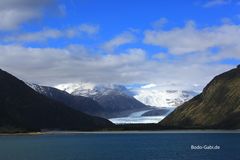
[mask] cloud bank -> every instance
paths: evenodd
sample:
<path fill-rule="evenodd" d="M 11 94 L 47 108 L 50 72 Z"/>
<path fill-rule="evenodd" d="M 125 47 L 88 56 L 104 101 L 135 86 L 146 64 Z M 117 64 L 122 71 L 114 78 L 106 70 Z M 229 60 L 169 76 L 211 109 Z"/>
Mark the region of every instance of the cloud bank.
<path fill-rule="evenodd" d="M 46 28 L 40 31 L 35 32 L 23 33 L 7 36 L 2 39 L 6 42 L 39 42 L 46 41 L 51 39 L 68 38 L 72 38 L 81 36 L 85 34 L 86 35 L 92 35 L 96 34 L 99 30 L 99 26 L 95 25 L 85 24 L 80 24 L 82 25 L 67 28 L 63 29 L 56 29 Z"/>
<path fill-rule="evenodd" d="M 55 85 L 60 83 L 77 82 L 82 82 L 80 81 L 105 84 L 121 84 L 152 83 L 180 87 L 191 87 L 197 84 L 200 85 L 205 85 L 212 77 L 212 76 L 222 72 L 232 67 L 233 66 L 216 64 L 213 65 L 200 63 L 189 60 L 190 61 L 178 61 L 170 63 L 161 63 L 147 58 L 146 53 L 144 50 L 137 48 L 130 49 L 123 53 L 102 55 L 89 53 L 89 50 L 81 46 L 70 46 L 62 49 L 52 48 L 34 48 L 15 45 L 1 45 L 0 50 L 1 56 L 0 60 L 1 68 L 6 70 L 26 81 L 48 85 Z"/>
<path fill-rule="evenodd" d="M 154 45 L 166 48 L 170 54 L 177 55 L 193 54 L 197 54 L 201 57 L 204 55 L 209 55 L 205 57 L 211 62 L 212 61 L 220 60 L 228 58 L 233 58 L 240 59 L 240 46 L 239 42 L 240 32 L 240 25 L 234 24 L 223 24 L 220 26 L 214 26 L 203 28 L 198 29 L 193 22 L 188 22 L 184 27 L 180 28 L 174 28 L 170 30 L 146 30 L 145 35 L 144 43 Z"/>

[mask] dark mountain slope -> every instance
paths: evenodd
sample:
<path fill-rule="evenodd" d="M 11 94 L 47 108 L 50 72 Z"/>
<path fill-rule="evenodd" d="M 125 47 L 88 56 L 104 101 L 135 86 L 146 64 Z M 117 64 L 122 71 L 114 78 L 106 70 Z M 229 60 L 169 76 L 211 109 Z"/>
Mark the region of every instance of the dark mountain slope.
<path fill-rule="evenodd" d="M 179 107 L 162 121 L 161 120 L 160 125 L 167 127 L 182 128 L 216 128 L 229 129 L 240 128 L 240 68 L 238 67 L 236 68 L 217 76 L 204 88 L 203 92 L 189 101 L 185 103 Z"/>
<path fill-rule="evenodd" d="M 117 117 L 126 116 L 134 112 L 144 110 L 151 108 L 149 107 L 137 100 L 133 97 L 126 95 L 113 92 L 111 92 L 107 94 L 98 94 L 93 96 L 93 100 L 97 101 L 107 112 L 106 112 L 107 117 L 111 118 L 112 117 Z"/>
<path fill-rule="evenodd" d="M 91 116 L 88 115 L 70 108 L 61 103 L 50 99 L 36 92 L 22 81 L 18 79 L 4 71 L 0 70 L 0 130 L 4 130 L 4 128 L 19 128 L 28 131 L 44 129 L 74 130 L 95 130 L 104 128 L 112 126 L 113 124 L 107 120 Z"/>
<path fill-rule="evenodd" d="M 75 96 L 68 93 L 55 88 L 46 86 L 42 86 L 34 84 L 27 83 L 29 86 L 39 93 L 44 95 L 50 98 L 63 103 L 68 106 L 79 111 L 92 115 L 97 116 L 104 116 L 105 111 L 103 107 L 95 101 L 90 98 L 81 96 Z"/>

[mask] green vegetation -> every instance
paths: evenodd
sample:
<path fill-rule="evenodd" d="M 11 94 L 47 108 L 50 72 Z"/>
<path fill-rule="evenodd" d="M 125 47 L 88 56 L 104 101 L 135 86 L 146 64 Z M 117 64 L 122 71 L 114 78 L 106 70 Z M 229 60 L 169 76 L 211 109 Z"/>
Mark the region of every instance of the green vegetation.
<path fill-rule="evenodd" d="M 176 128 L 212 128 L 229 129 L 233 129 L 240 128 L 240 68 L 238 67 L 215 77 L 204 89 L 202 93 L 179 107 L 172 113 L 167 117 L 160 123 L 161 126 L 165 126 Z"/>

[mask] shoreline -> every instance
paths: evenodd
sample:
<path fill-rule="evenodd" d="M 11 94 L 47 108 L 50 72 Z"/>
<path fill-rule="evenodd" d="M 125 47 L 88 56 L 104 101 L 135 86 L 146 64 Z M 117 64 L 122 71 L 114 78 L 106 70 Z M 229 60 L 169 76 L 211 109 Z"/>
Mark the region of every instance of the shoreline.
<path fill-rule="evenodd" d="M 142 130 L 138 131 L 139 130 L 133 131 L 51 131 L 37 132 L 19 133 L 0 133 L 0 136 L 31 136 L 48 135 L 61 135 L 80 134 L 194 134 L 203 133 L 209 134 L 209 133 L 213 134 L 215 133 L 224 134 L 222 133 L 229 134 L 238 134 L 240 133 L 240 129 L 234 130 L 214 130 L 209 129 L 205 130 L 170 130 L 152 131 L 147 130 L 145 131 Z"/>

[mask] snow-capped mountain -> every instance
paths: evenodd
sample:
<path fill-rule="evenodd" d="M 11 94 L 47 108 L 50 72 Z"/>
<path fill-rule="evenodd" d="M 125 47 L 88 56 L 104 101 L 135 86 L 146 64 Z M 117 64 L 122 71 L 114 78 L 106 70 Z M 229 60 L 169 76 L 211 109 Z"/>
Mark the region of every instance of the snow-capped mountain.
<path fill-rule="evenodd" d="M 25 82 L 26 84 L 37 92 L 49 98 L 63 103 L 68 106 L 72 108 L 83 112 L 91 115 L 104 117 L 106 113 L 106 112 L 102 106 L 100 104 L 88 97 L 80 96 L 75 96 L 70 94 L 66 92 L 52 87 L 46 86 L 42 86 L 35 84 Z"/>
<path fill-rule="evenodd" d="M 68 92 L 70 94 L 75 95 L 79 95 L 83 96 L 88 97 L 91 95 L 95 95 L 97 93 L 94 91 L 95 85 L 91 83 L 67 83 L 63 84 L 60 84 L 54 87 L 60 90 L 62 90 Z"/>
<path fill-rule="evenodd" d="M 62 102 L 71 107 L 89 114 L 94 115 L 102 116 L 108 118 L 124 116 L 128 115 L 134 112 L 149 109 L 149 107 L 140 102 L 133 97 L 131 92 L 123 86 L 119 85 L 95 85 L 88 83 L 82 83 L 74 84 L 76 83 L 62 84 L 55 87 L 56 88 L 46 86 L 42 86 L 35 84 L 29 83 L 25 83 L 29 86 L 39 93 L 40 93 L 52 99 Z"/>
<path fill-rule="evenodd" d="M 156 84 L 149 84 L 141 86 L 142 87 L 128 89 L 125 87 L 121 85 L 96 85 L 89 83 L 70 83 L 66 84 L 61 84 L 55 87 L 61 90 L 65 91 L 73 95 L 79 95 L 87 97 L 91 97 L 96 100 L 100 97 L 104 96 L 105 95 L 119 95 L 126 96 L 131 98 L 133 97 L 144 104 L 156 107 L 174 107 L 174 108 L 180 105 L 189 100 L 198 94 L 198 92 L 180 89 L 179 88 L 173 89 L 175 87 L 171 87 L 170 89 L 165 88 L 167 87 L 162 88 L 161 86 L 157 86 Z"/>
<path fill-rule="evenodd" d="M 57 88 L 64 91 L 76 96 L 82 96 L 89 97 L 96 101 L 109 113 L 110 117 L 116 117 L 128 115 L 134 112 L 143 110 L 148 109 L 149 109 L 149 106 L 147 106 L 139 101 L 133 97 L 133 93 L 130 91 L 125 87 L 121 85 L 96 85 L 88 83 L 80 83 L 76 84 L 72 83 L 67 83 L 69 84 L 62 84 L 55 86 Z"/>
<path fill-rule="evenodd" d="M 134 97 L 141 102 L 147 105 L 159 107 L 176 107 L 180 105 L 189 100 L 198 94 L 197 92 L 193 91 L 182 90 L 176 89 L 162 89 L 162 88 L 158 86 L 153 84 L 148 84 L 150 85 L 145 85 L 139 88 L 133 89 L 134 94 L 135 93 Z"/>
<path fill-rule="evenodd" d="M 32 88 L 33 89 L 37 92 L 43 94 L 44 94 L 44 95 L 49 93 L 47 89 L 42 86 L 32 83 L 25 82 L 25 84 Z"/>
<path fill-rule="evenodd" d="M 73 95 L 79 95 L 87 97 L 91 97 L 99 95 L 111 95 L 109 94 L 120 95 L 131 96 L 132 94 L 129 90 L 124 87 L 125 86 L 112 84 L 106 85 L 97 85 L 90 83 L 85 83 L 81 82 L 83 83 L 71 83 L 61 84 L 54 87 L 56 88 L 65 91 Z"/>

